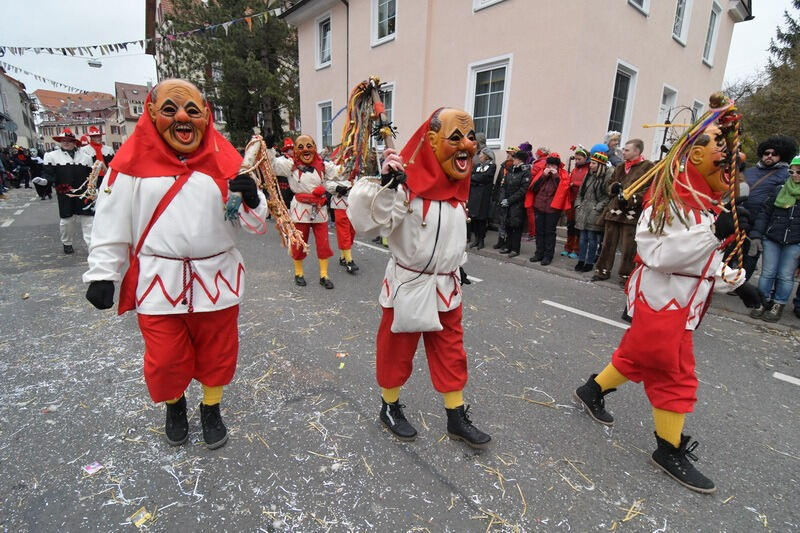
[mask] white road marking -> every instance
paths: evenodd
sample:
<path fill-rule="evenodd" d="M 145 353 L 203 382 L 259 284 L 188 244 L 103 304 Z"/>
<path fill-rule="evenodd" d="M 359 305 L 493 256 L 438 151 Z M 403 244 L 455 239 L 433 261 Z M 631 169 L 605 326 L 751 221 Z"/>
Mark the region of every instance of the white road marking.
<path fill-rule="evenodd" d="M 483 281 L 483 279 L 479 278 L 469 275 L 467 275 L 467 279 L 475 283 L 479 283 Z"/>
<path fill-rule="evenodd" d="M 390 253 L 389 249 L 385 248 L 381 246 L 377 246 L 372 244 L 365 243 L 354 239 L 354 243 L 359 245 L 379 251 L 383 253 Z"/>
<path fill-rule="evenodd" d="M 7 227 L 14 223 L 14 219 L 8 219 L 0 225 L 0 227 Z"/>
<path fill-rule="evenodd" d="M 777 372 L 773 372 L 773 377 L 780 380 L 796 385 L 800 386 L 800 379 L 795 377 Z"/>
<path fill-rule="evenodd" d="M 628 324 L 608 319 L 604 317 L 597 315 L 568 306 L 555 302 L 547 300 L 543 300 L 542 303 L 588 318 L 623 329 L 627 329 L 630 327 Z"/>
<path fill-rule="evenodd" d="M 19 215 L 23 213 L 24 211 L 24 209 L 18 209 L 18 210 L 14 212 L 14 215 Z"/>
<path fill-rule="evenodd" d="M 22 208 L 26 208 L 30 206 L 32 204 L 29 202 L 24 204 L 23 203 Z"/>

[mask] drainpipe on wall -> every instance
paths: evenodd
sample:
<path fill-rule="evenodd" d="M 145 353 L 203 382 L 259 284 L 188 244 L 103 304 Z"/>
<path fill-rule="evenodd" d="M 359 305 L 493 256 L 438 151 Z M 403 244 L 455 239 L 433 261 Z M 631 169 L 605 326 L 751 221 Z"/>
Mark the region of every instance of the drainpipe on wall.
<path fill-rule="evenodd" d="M 346 7 L 346 79 L 345 98 L 345 102 L 348 102 L 350 86 L 349 81 L 349 4 L 348 0 L 340 0 Z"/>

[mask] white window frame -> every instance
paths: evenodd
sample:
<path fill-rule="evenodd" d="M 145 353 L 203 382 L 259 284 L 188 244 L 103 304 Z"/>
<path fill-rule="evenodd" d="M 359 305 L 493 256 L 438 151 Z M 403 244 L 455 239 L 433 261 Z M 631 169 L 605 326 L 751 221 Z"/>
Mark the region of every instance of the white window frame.
<path fill-rule="evenodd" d="M 705 111 L 706 106 L 704 102 L 696 99 L 694 99 L 692 105 L 692 109 L 695 113 L 695 121 L 699 119 Z"/>
<path fill-rule="evenodd" d="M 499 134 L 499 138 L 491 139 L 487 137 L 487 147 L 495 149 L 499 149 L 505 145 L 505 132 L 507 124 L 507 111 L 510 98 L 510 91 L 512 76 L 513 54 L 507 54 L 471 63 L 467 67 L 468 72 L 467 79 L 466 99 L 464 109 L 474 116 L 475 93 L 477 74 L 484 71 L 504 67 L 506 68 L 506 74 L 503 93 L 503 101 Z"/>
<path fill-rule="evenodd" d="M 391 41 L 395 40 L 397 32 L 397 20 L 399 0 L 395 0 L 395 29 L 393 33 L 382 38 L 378 37 L 378 0 L 371 0 L 371 47 L 375 47 Z"/>
<path fill-rule="evenodd" d="M 685 0 L 683 16 L 681 23 L 680 33 L 676 34 L 674 31 L 674 18 L 673 21 L 673 27 L 672 38 L 681 45 L 685 47 L 687 44 L 691 15 L 693 7 L 693 0 Z M 681 0 L 676 0 L 676 17 L 677 15 L 677 3 Z"/>
<path fill-rule="evenodd" d="M 333 47 L 332 43 L 333 31 L 331 12 L 329 11 L 326 13 L 321 15 L 315 19 L 315 60 L 316 70 L 330 67 L 332 63 Z M 330 27 L 330 44 L 329 57 L 328 61 L 324 62 L 321 61 L 321 25 L 327 20 Z"/>
<path fill-rule="evenodd" d="M 330 107 L 331 115 L 331 128 L 329 133 L 331 140 L 331 145 L 333 145 L 333 136 L 332 132 L 333 122 L 333 109 L 332 100 L 318 101 L 316 107 L 316 117 L 317 135 L 316 137 L 318 145 L 318 151 L 328 146 L 324 142 L 324 135 L 322 121 L 322 109 L 326 106 Z"/>
<path fill-rule="evenodd" d="M 667 116 L 666 114 L 662 116 L 662 108 L 665 91 L 669 91 L 672 96 L 672 102 L 667 109 L 667 114 L 670 108 L 677 107 L 678 97 L 678 90 L 674 87 L 666 83 L 662 85 L 662 90 L 659 105 L 658 122 L 663 124 Z M 660 150 L 664 133 L 666 128 L 661 127 L 655 129 L 653 141 L 652 158 L 653 161 L 661 159 L 661 152 Z"/>
<path fill-rule="evenodd" d="M 709 16 L 709 20 L 702 50 L 702 62 L 712 69 L 714 65 L 714 59 L 721 21 L 722 15 L 722 8 L 719 3 L 713 0 Z M 705 53 L 705 47 L 708 40 L 708 32 L 711 28 L 711 13 L 715 13 L 716 15 L 711 37 L 711 42 L 709 48 L 708 57 Z"/>
<path fill-rule="evenodd" d="M 392 94 L 392 98 L 391 115 L 390 119 L 393 123 L 397 116 L 396 101 L 396 84 L 395 80 L 390 82 L 381 82 L 381 91 L 391 90 Z M 376 140 L 375 145 L 378 150 L 382 151 L 385 147 L 385 142 L 381 136 L 381 140 Z"/>
<path fill-rule="evenodd" d="M 483 9 L 487 8 L 504 1 L 505 0 L 473 0 L 473 13 L 477 12 Z"/>
<path fill-rule="evenodd" d="M 628 4 L 635 8 L 639 12 L 648 17 L 650 13 L 650 0 L 641 0 L 642 4 L 641 6 L 634 0 L 628 0 Z"/>
<path fill-rule="evenodd" d="M 612 107 L 613 107 L 613 98 L 617 72 L 622 70 L 628 73 L 631 79 L 626 100 L 626 109 L 623 120 L 623 127 L 621 133 L 622 139 L 628 139 L 635 105 L 635 98 L 638 81 L 639 69 L 631 64 L 618 58 L 616 61 L 616 67 L 613 72 L 613 76 L 611 80 L 611 98 L 609 102 L 609 121 Z"/>

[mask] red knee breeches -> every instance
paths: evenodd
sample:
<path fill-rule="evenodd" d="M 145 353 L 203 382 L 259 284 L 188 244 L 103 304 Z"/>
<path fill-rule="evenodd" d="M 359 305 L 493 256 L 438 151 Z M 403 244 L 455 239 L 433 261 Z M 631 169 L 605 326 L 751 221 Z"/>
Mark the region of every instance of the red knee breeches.
<path fill-rule="evenodd" d="M 210 387 L 226 385 L 232 380 L 235 371 L 238 353 L 238 305 L 217 311 L 162 315 L 138 314 L 138 321 L 145 345 L 144 362 L 144 377 L 153 402 L 160 402 L 180 397 L 193 378 Z"/>
<path fill-rule="evenodd" d="M 348 250 L 352 248 L 355 235 L 355 230 L 348 218 L 345 208 L 336 210 L 335 219 L 336 232 L 338 248 L 341 250 Z"/>
<path fill-rule="evenodd" d="M 383 388 L 392 388 L 402 386 L 412 374 L 412 364 L 420 336 L 423 338 L 431 378 L 435 389 L 441 393 L 463 390 L 467 382 L 467 371 L 466 354 L 463 346 L 462 309 L 461 306 L 451 311 L 439 313 L 439 318 L 444 330 L 432 332 L 392 333 L 391 328 L 394 315 L 393 308 L 383 308 L 383 314 L 377 335 L 376 370 L 378 384 Z"/>
<path fill-rule="evenodd" d="M 329 240 L 327 223 L 295 223 L 296 228 L 301 231 L 304 242 L 309 243 L 309 236 L 311 231 L 313 231 L 317 255 L 318 259 L 325 259 L 330 258 L 333 254 L 329 244 Z M 295 260 L 303 260 L 308 254 L 298 247 L 293 247 L 291 251 L 291 257 Z"/>

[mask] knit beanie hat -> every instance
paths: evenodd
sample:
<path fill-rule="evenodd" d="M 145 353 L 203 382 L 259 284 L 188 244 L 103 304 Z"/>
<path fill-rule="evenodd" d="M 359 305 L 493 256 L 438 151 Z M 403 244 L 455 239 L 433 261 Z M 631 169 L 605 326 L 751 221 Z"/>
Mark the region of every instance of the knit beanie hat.
<path fill-rule="evenodd" d="M 531 153 L 532 151 L 532 145 L 528 142 L 527 141 L 522 143 L 519 146 L 519 150 L 524 152 Z"/>
<path fill-rule="evenodd" d="M 560 167 L 561 165 L 561 160 L 559 155 L 557 154 L 551 154 L 551 155 L 547 157 L 546 162 L 547 165 L 555 165 Z"/>
<path fill-rule="evenodd" d="M 594 145 L 590 148 L 591 156 L 591 160 L 596 162 L 602 165 L 606 165 L 608 162 L 608 153 L 609 149 L 608 145 L 602 143 L 598 143 Z"/>
<path fill-rule="evenodd" d="M 790 166 L 800 166 L 800 155 L 796 155 L 791 161 Z"/>

